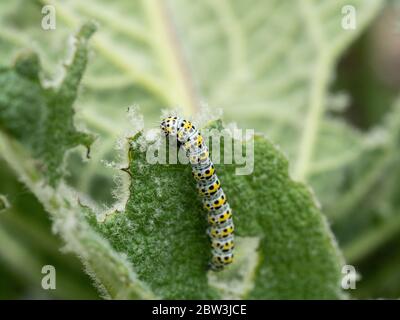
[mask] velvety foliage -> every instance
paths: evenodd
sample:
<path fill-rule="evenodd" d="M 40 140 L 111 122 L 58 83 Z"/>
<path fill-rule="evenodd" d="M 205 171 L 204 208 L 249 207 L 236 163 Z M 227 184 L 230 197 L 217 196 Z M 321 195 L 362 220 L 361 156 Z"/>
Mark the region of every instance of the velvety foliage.
<path fill-rule="evenodd" d="M 342 8 L 349 1 L 255 1 L 250 7 L 246 1 L 117 1 L 83 1 L 21 1 L 0 4 L 0 55 L 3 65 L 0 69 L 0 156 L 2 160 L 0 188 L 0 256 L 10 270 L 15 269 L 32 283 L 38 282 L 35 273 L 41 263 L 26 249 L 33 245 L 45 256 L 61 256 L 58 251 L 41 244 L 55 241 L 49 227 L 61 237 L 67 249 L 80 259 L 102 297 L 127 299 L 166 298 L 273 298 L 345 298 L 340 288 L 341 270 L 344 260 L 327 223 L 328 218 L 349 263 L 361 261 L 400 230 L 399 207 L 399 103 L 395 102 L 385 118 L 368 131 L 361 132 L 342 118 L 349 96 L 330 90 L 337 62 L 349 46 L 380 11 L 385 0 L 355 0 L 351 2 L 357 9 L 357 29 L 344 31 L 341 26 Z M 256 128 L 254 170 L 250 175 L 238 176 L 234 171 L 237 165 L 217 165 L 218 174 L 233 209 L 237 236 L 236 262 L 225 271 L 217 274 L 206 271 L 210 252 L 204 215 L 188 165 L 153 165 L 146 162 L 145 153 L 151 143 L 141 145 L 136 142 L 147 134 L 147 129 L 157 127 L 163 108 L 177 107 L 180 114 L 194 116 L 202 125 L 211 112 L 214 118 L 234 121 L 241 127 Z M 38 30 L 37 23 L 43 4 L 54 4 L 57 11 L 57 29 L 53 31 Z M 386 274 L 395 280 L 397 268 L 384 267 L 366 286 L 366 293 L 391 287 L 396 292 L 395 281 L 382 287 L 375 284 Z M 58 67 L 66 47 L 73 49 L 69 60 Z M 127 115 L 126 107 L 133 104 L 139 104 L 141 110 Z M 22 189 L 29 193 L 25 207 L 19 203 Z M 67 47 L 67 37 L 78 27 L 74 40 Z M 224 125 L 219 121 L 209 124 L 222 131 Z M 87 21 L 94 19 L 100 22 L 100 30 L 94 34 L 97 25 Z M 202 108 L 200 101 L 206 101 L 212 111 Z M 217 106 L 223 110 L 222 116 L 213 114 Z M 66 289 L 58 297 L 72 297 Z M 39 212 L 29 219 L 25 212 Z M 50 216 L 51 224 L 46 220 L 44 210 Z M 44 240 L 35 240 L 38 234 L 43 234 Z M 63 283 L 77 283 L 67 277 Z M 105 169 L 104 163 L 119 170 Z M 143 116 L 146 129 L 139 125 Z M 83 296 L 94 296 L 90 289 Z M 11 281 L 2 284 L 9 289 Z M 10 254 L 9 247 L 18 255 Z"/>

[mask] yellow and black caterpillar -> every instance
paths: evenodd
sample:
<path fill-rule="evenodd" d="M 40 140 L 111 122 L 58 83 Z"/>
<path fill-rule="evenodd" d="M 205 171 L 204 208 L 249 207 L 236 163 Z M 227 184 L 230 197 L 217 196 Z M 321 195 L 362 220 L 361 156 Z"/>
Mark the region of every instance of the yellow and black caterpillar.
<path fill-rule="evenodd" d="M 175 136 L 186 152 L 192 167 L 192 174 L 196 181 L 198 191 L 201 196 L 204 207 L 208 213 L 208 219 L 209 227 L 207 232 L 211 240 L 212 254 L 212 258 L 209 265 L 212 270 L 217 271 L 221 270 L 233 261 L 234 239 L 234 226 L 232 218 L 232 212 L 218 178 L 215 172 L 214 166 L 209 156 L 209 152 L 202 136 L 191 122 L 178 117 L 168 117 L 162 121 L 160 126 L 164 134 L 168 136 Z"/>

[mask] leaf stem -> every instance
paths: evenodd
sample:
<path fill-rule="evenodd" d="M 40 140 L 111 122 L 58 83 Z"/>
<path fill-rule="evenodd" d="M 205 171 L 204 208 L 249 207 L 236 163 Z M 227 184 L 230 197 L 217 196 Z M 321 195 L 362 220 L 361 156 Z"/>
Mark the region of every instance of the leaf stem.
<path fill-rule="evenodd" d="M 311 91 L 310 101 L 310 105 L 304 124 L 304 131 L 300 138 L 298 157 L 294 171 L 295 178 L 301 181 L 306 181 L 310 171 L 310 165 L 313 155 L 319 129 L 324 112 L 324 98 L 327 92 L 328 88 L 329 73 L 331 69 L 331 65 L 330 58 L 326 55 L 321 55 L 318 61 L 314 72 Z"/>
<path fill-rule="evenodd" d="M 321 23 L 315 12 L 314 8 L 309 0 L 304 0 L 299 3 L 301 12 L 305 21 L 309 35 L 315 46 L 315 50 L 319 51 L 319 56 L 313 73 L 311 90 L 309 102 L 310 106 L 305 120 L 303 133 L 300 138 L 298 158 L 294 171 L 295 178 L 303 182 L 307 180 L 314 151 L 318 133 L 324 112 L 324 100 L 328 89 L 329 75 L 332 68 L 332 57 L 327 53 L 329 52 L 322 29 Z"/>
<path fill-rule="evenodd" d="M 154 37 L 153 46 L 155 51 L 158 55 L 160 61 L 168 80 L 167 82 L 175 87 L 169 91 L 170 99 L 170 103 L 177 104 L 183 110 L 186 115 L 190 115 L 198 110 L 198 105 L 197 96 L 191 76 L 190 71 L 181 48 L 179 42 L 175 27 L 171 19 L 171 14 L 164 2 L 156 0 L 142 0 L 142 4 L 150 24 Z"/>

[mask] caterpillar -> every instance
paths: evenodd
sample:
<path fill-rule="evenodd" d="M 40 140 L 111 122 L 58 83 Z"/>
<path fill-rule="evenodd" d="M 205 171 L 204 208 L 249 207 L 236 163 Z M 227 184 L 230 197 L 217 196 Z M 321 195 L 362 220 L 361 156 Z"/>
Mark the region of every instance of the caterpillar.
<path fill-rule="evenodd" d="M 170 116 L 162 120 L 160 127 L 163 133 L 167 136 L 176 136 L 178 142 L 185 152 L 189 159 L 198 192 L 201 197 L 204 209 L 207 211 L 207 219 L 209 226 L 207 231 L 211 244 L 211 260 L 209 263 L 209 268 L 214 271 L 220 271 L 227 265 L 233 262 L 234 238 L 234 226 L 232 216 L 232 211 L 222 188 L 214 166 L 209 156 L 209 152 L 203 137 L 196 128 L 190 121 L 177 117 Z"/>

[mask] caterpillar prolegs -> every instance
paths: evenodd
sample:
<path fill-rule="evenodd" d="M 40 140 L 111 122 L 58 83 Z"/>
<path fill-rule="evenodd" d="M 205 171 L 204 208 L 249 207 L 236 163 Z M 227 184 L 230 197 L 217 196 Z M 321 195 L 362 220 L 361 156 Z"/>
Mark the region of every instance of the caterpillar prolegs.
<path fill-rule="evenodd" d="M 202 136 L 191 122 L 178 117 L 168 117 L 162 121 L 160 126 L 164 134 L 168 136 L 176 136 L 178 141 L 184 149 L 190 161 L 192 169 L 192 174 L 195 180 L 198 191 L 202 199 L 203 205 L 207 212 L 207 217 L 209 225 L 207 232 L 211 241 L 211 247 L 212 257 L 209 265 L 212 270 L 217 271 L 221 270 L 233 261 L 234 239 L 234 226 L 232 218 L 232 212 L 218 178 L 216 174 L 214 166 L 209 156 L 209 152 Z"/>

